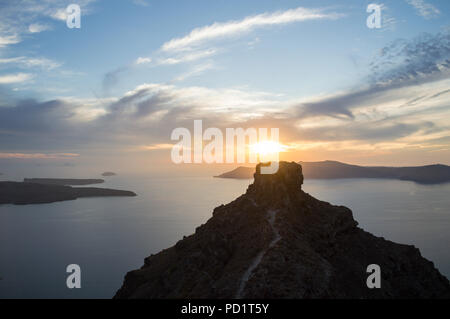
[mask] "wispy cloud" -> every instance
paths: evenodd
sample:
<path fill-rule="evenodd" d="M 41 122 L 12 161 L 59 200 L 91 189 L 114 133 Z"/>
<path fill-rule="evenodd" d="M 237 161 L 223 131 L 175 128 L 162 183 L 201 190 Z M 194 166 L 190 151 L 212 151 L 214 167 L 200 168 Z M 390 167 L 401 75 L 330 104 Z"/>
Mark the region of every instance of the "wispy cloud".
<path fill-rule="evenodd" d="M 125 67 L 120 67 L 116 69 L 106 73 L 103 78 L 102 84 L 103 90 L 105 94 L 108 94 L 111 89 L 119 82 L 121 75 L 122 75 L 128 71 L 129 71 L 130 67 L 128 66 L 123 66 Z"/>
<path fill-rule="evenodd" d="M 0 33 L 0 48 L 11 44 L 15 44 L 20 42 L 20 38 L 17 34 L 9 35 L 1 35 Z"/>
<path fill-rule="evenodd" d="M 162 51 L 181 51 L 200 44 L 204 42 L 226 37 L 242 35 L 255 29 L 267 26 L 271 26 L 280 25 L 309 20 L 326 19 L 334 19 L 341 16 L 335 13 L 325 13 L 321 10 L 315 9 L 308 9 L 300 7 L 299 8 L 291 9 L 284 11 L 278 11 L 271 13 L 265 13 L 253 16 L 248 16 L 241 20 L 230 21 L 222 23 L 217 22 L 211 25 L 197 28 L 193 30 L 187 35 L 183 37 L 173 39 L 163 44 Z"/>
<path fill-rule="evenodd" d="M 246 44 L 250 47 L 252 47 L 260 42 L 260 39 L 261 38 L 257 37 L 251 41 L 250 41 Z"/>
<path fill-rule="evenodd" d="M 29 25 L 28 29 L 30 33 L 39 33 L 50 29 L 50 26 L 42 24 L 36 23 L 34 23 Z"/>
<path fill-rule="evenodd" d="M 62 21 L 66 21 L 67 19 L 67 13 L 65 9 L 66 8 L 61 8 L 57 9 L 51 13 L 50 12 L 50 17 L 56 20 Z"/>
<path fill-rule="evenodd" d="M 48 70 L 51 70 L 57 68 L 61 66 L 61 63 L 56 62 L 52 60 L 45 58 L 35 58 L 20 56 L 21 57 L 5 58 L 0 58 L 0 64 L 15 64 L 21 67 L 26 68 L 40 68 Z"/>
<path fill-rule="evenodd" d="M 106 73 L 103 78 L 103 89 L 105 94 L 120 81 L 121 77 L 126 73 L 133 70 L 136 67 L 151 65 L 150 66 L 178 65 L 184 63 L 194 62 L 198 60 L 213 56 L 219 51 L 217 49 L 211 48 L 211 49 L 188 52 L 184 52 L 178 53 L 169 57 L 163 57 L 156 60 L 150 57 L 138 57 L 132 64 L 115 69 Z M 189 77 L 201 74 L 205 71 L 212 68 L 212 63 L 208 62 L 194 67 L 191 71 L 186 72 L 176 77 L 173 81 L 181 81 Z"/>
<path fill-rule="evenodd" d="M 425 0 L 406 0 L 407 3 L 414 7 L 419 15 L 427 19 L 433 18 L 439 15 L 440 15 L 440 10 L 438 9 L 433 5 L 424 1 Z"/>
<path fill-rule="evenodd" d="M 8 84 L 24 82 L 29 80 L 33 78 L 33 75 L 28 73 L 15 73 L 17 74 L 12 74 L 0 75 L 0 84 Z"/>
<path fill-rule="evenodd" d="M 135 62 L 135 64 L 139 65 L 140 64 L 147 64 L 152 62 L 152 59 L 149 57 L 138 57 Z"/>
<path fill-rule="evenodd" d="M 400 39 L 393 41 L 380 50 L 378 57 L 371 63 L 372 79 L 375 82 L 393 85 L 395 83 L 414 81 L 431 81 L 434 77 L 447 76 L 450 66 L 450 31 L 445 31 L 435 34 L 423 34 L 410 40 Z"/>
<path fill-rule="evenodd" d="M 188 78 L 200 75 L 206 71 L 214 68 L 214 64 L 211 62 L 207 62 L 209 63 L 206 63 L 195 66 L 190 70 L 178 76 L 174 79 L 175 82 L 182 81 L 186 80 Z"/>
<path fill-rule="evenodd" d="M 146 7 L 150 6 L 149 5 L 149 3 L 147 1 L 143 0 L 132 0 L 132 2 L 136 5 Z"/>
<path fill-rule="evenodd" d="M 381 30 L 384 31 L 394 31 L 396 27 L 397 22 L 395 18 L 390 12 L 391 11 L 389 7 L 385 4 L 380 4 L 382 12 L 381 19 L 382 19 L 381 24 Z"/>
<path fill-rule="evenodd" d="M 160 59 L 157 64 L 164 65 L 169 65 L 178 64 L 186 62 L 190 62 L 194 61 L 214 55 L 217 53 L 217 49 L 210 49 L 206 50 L 200 50 L 183 54 L 168 58 Z"/>

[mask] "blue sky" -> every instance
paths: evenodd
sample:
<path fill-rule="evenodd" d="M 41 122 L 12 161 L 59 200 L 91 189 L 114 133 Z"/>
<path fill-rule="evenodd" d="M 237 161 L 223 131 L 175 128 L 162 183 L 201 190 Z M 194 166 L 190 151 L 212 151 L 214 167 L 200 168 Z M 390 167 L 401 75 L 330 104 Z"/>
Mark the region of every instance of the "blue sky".
<path fill-rule="evenodd" d="M 1 1 L 0 6 L 0 110 L 4 119 L 0 121 L 0 152 L 3 158 L 28 157 L 59 157 L 53 154 L 75 154 L 81 158 L 99 147 L 129 150 L 157 149 L 156 145 L 167 145 L 171 129 L 200 117 L 213 126 L 245 126 L 272 123 L 280 126 L 284 142 L 291 147 L 293 158 L 316 160 L 330 158 L 362 163 L 381 163 L 405 160 L 411 163 L 450 162 L 448 118 L 449 50 L 449 24 L 450 2 L 434 0 L 401 0 L 377 2 L 358 0 L 336 1 L 253 0 L 249 1 L 220 1 L 88 0 L 78 1 L 47 0 L 43 1 Z M 73 2 L 81 5 L 81 29 L 69 29 L 66 25 L 64 9 Z M 382 29 L 368 29 L 366 6 L 371 3 L 382 5 Z M 95 141 L 85 136 L 85 131 L 99 137 Z M 54 126 L 50 131 L 47 126 L 50 122 Z"/>
<path fill-rule="evenodd" d="M 114 94 L 120 94 L 144 82 L 168 82 L 203 65 L 209 71 L 182 81 L 184 85 L 194 85 L 219 87 L 248 85 L 257 89 L 270 90 L 293 96 L 314 94 L 330 90 L 343 89 L 356 84 L 367 71 L 365 66 L 383 45 L 399 37 L 408 38 L 421 32 L 439 32 L 449 17 L 441 13 L 450 8 L 446 0 L 439 3 L 441 14 L 433 19 L 426 19 L 417 13 L 416 9 L 404 1 L 396 1 L 386 4 L 386 14 L 395 18 L 395 26 L 385 26 L 391 30 L 375 30 L 367 28 L 365 22 L 368 15 L 365 10 L 369 1 L 314 1 L 146 1 L 147 5 L 139 5 L 132 1 L 120 0 L 90 1 L 82 10 L 82 29 L 68 29 L 65 23 L 44 15 L 27 22 L 47 25 L 50 30 L 33 34 L 22 34 L 23 41 L 2 51 L 4 57 L 26 56 L 43 57 L 59 63 L 68 76 L 34 70 L 34 83 L 21 86 L 28 91 L 49 91 L 45 97 L 52 96 L 52 90 L 82 97 L 102 96 L 113 93 L 103 91 L 103 77 L 107 74 L 128 67 L 139 57 L 156 57 L 162 45 L 171 39 L 182 37 L 195 28 L 211 25 L 215 22 L 226 22 L 269 12 L 284 11 L 302 6 L 306 8 L 324 8 L 324 12 L 340 14 L 341 18 L 288 23 L 281 25 L 261 27 L 242 35 L 236 34 L 204 46 L 205 50 L 216 49 L 214 57 L 173 65 L 157 67 L 150 65 L 124 70 L 114 89 Z M 1 71 L 13 73 L 21 71 L 17 66 L 9 65 Z M 268 81 L 267 77 L 275 77 L 277 81 Z M 328 82 L 325 87 L 323 81 L 325 76 Z M 55 1 L 62 4 L 71 2 Z"/>

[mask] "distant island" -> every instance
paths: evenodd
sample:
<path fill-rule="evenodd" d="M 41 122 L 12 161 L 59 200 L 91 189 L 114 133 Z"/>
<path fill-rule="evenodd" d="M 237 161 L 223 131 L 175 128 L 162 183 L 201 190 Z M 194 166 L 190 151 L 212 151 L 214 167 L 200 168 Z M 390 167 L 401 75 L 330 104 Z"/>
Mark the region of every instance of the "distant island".
<path fill-rule="evenodd" d="M 450 182 L 450 166 L 438 164 L 434 165 L 411 167 L 401 167 L 361 166 L 348 164 L 335 161 L 309 162 L 301 162 L 297 162 L 302 165 L 305 179 L 333 179 L 356 178 L 376 178 L 395 179 L 407 181 L 412 181 L 421 184 L 436 184 Z M 220 178 L 245 179 L 252 179 L 256 169 L 252 167 L 240 167 L 215 177 Z"/>
<path fill-rule="evenodd" d="M 118 175 L 116 173 L 112 172 L 106 172 L 102 173 L 102 176 L 107 177 L 114 176 Z"/>
<path fill-rule="evenodd" d="M 86 185 L 99 184 L 104 183 L 104 179 L 72 179 L 50 178 L 24 178 L 24 182 L 27 183 L 33 183 L 51 185 L 58 185 L 62 186 L 69 185 Z"/>
<path fill-rule="evenodd" d="M 87 197 L 137 196 L 134 192 L 121 190 L 85 187 L 77 188 L 69 186 L 20 182 L 8 182 L 0 182 L 0 204 L 13 204 L 18 205 L 35 204 L 50 203 L 69 200 L 74 200 L 78 198 Z"/>

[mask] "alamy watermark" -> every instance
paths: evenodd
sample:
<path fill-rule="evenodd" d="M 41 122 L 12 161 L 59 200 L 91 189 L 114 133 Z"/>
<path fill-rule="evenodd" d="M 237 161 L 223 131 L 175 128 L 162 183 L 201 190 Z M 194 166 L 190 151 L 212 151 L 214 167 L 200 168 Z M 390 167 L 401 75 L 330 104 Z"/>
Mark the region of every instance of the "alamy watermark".
<path fill-rule="evenodd" d="M 367 9 L 366 8 L 367 13 L 371 13 L 368 17 L 366 21 L 366 24 L 368 28 L 372 29 L 377 28 L 375 29 L 380 29 L 381 27 L 381 14 L 382 6 L 377 4 L 368 4 Z"/>
<path fill-rule="evenodd" d="M 75 264 L 71 264 L 66 267 L 66 272 L 71 274 L 67 277 L 66 282 L 66 286 L 70 289 L 75 289 L 73 288 L 80 289 L 81 287 L 81 269 L 79 265 Z"/>
<path fill-rule="evenodd" d="M 268 128 L 249 128 L 245 129 L 241 128 L 225 128 L 225 135 L 220 128 L 208 128 L 203 132 L 203 124 L 202 120 L 194 120 L 194 135 L 188 128 L 177 128 L 172 131 L 171 140 L 179 142 L 172 147 L 171 156 L 172 162 L 177 164 L 184 163 L 248 163 L 255 164 L 260 162 L 268 164 L 261 167 L 261 174 L 273 174 L 278 171 L 279 163 L 279 153 L 281 150 L 279 142 L 279 128 L 270 128 L 270 137 Z"/>
<path fill-rule="evenodd" d="M 79 5 L 77 4 L 70 4 L 66 9 L 67 18 L 66 19 L 66 23 L 67 27 L 71 29 L 76 28 L 81 28 L 81 9 Z"/>
<path fill-rule="evenodd" d="M 367 271 L 370 275 L 368 277 L 366 281 L 367 287 L 370 289 L 380 289 L 381 287 L 381 267 L 377 264 L 372 264 L 367 266 Z"/>

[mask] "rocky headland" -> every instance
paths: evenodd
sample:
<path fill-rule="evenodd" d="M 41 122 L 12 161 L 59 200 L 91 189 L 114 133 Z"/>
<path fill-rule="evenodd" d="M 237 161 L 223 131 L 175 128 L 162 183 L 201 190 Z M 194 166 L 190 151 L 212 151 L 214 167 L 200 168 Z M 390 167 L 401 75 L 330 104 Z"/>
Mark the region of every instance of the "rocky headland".
<path fill-rule="evenodd" d="M 450 298 L 450 283 L 435 267 L 433 263 L 422 257 L 418 249 L 409 245 L 398 244 L 375 236 L 358 227 L 350 209 L 321 201 L 302 191 L 303 176 L 301 164 L 281 162 L 279 171 L 273 175 L 260 175 L 260 164 L 256 168 L 253 184 L 249 186 L 246 193 L 227 205 L 222 205 L 214 209 L 212 218 L 197 228 L 194 234 L 181 240 L 172 247 L 146 258 L 142 267 L 127 274 L 122 286 L 117 292 L 114 298 L 354 298 Z M 373 264 L 379 265 L 381 270 L 381 288 L 370 289 L 367 284 L 367 267 Z"/>
<path fill-rule="evenodd" d="M 77 185 L 82 186 L 80 185 L 85 185 L 100 184 L 106 182 L 102 179 L 76 179 L 54 178 L 24 178 L 24 182 L 27 183 L 33 183 L 51 185 L 62 185 L 60 186 L 69 185 L 73 186 Z"/>
<path fill-rule="evenodd" d="M 122 190 L 108 189 L 104 188 L 82 187 L 78 188 L 69 186 L 20 182 L 0 182 L 0 204 L 14 204 L 18 205 L 35 204 L 50 203 L 69 200 L 73 200 L 84 197 L 106 197 L 137 196 L 134 192 Z"/>

